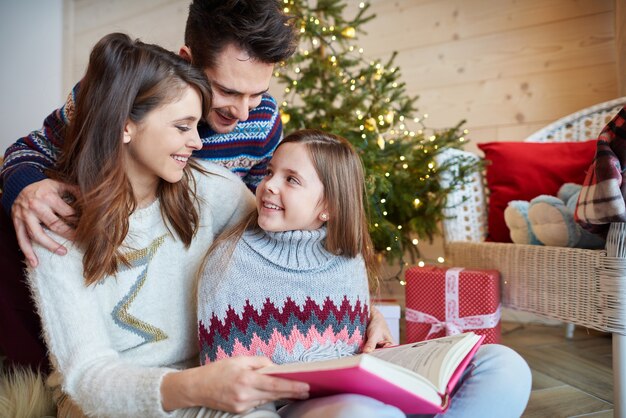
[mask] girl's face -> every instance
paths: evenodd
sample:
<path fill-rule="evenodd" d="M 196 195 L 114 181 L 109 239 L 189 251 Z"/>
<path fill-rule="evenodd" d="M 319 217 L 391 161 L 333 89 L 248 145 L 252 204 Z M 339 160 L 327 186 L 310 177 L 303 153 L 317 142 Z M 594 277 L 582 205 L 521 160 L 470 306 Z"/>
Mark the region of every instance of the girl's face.
<path fill-rule="evenodd" d="M 317 174 L 305 145 L 296 143 L 286 143 L 279 146 L 268 165 L 268 173 L 257 188 L 256 196 L 259 226 L 266 231 L 312 230 L 320 228 L 323 223 L 322 218 L 328 215 L 324 201 L 324 188 Z"/>
<path fill-rule="evenodd" d="M 150 112 L 139 125 L 129 120 L 125 128 L 123 139 L 126 145 L 126 154 L 125 163 L 126 173 L 133 187 L 136 196 L 146 196 L 155 192 L 160 179 L 173 183 L 180 181 L 182 177 L 184 168 L 193 151 L 201 148 L 202 144 L 197 131 L 197 124 L 201 117 L 202 105 L 200 95 L 194 88 L 187 86 L 179 99 L 161 106 Z"/>

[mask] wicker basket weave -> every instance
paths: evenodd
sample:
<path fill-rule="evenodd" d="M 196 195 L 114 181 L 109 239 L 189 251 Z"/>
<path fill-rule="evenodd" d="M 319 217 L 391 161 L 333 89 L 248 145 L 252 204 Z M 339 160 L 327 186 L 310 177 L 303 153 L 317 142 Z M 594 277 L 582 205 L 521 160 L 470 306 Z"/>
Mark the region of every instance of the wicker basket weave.
<path fill-rule="evenodd" d="M 614 417 L 626 418 L 626 223 L 611 224 L 605 250 L 593 250 L 483 242 L 487 234 L 487 202 L 483 175 L 474 175 L 464 187 L 453 192 L 448 198 L 449 208 L 445 212 L 447 219 L 443 222 L 446 257 L 448 264 L 461 267 L 495 269 L 500 271 L 503 281 L 503 305 L 518 310 L 530 312 L 569 323 L 612 333 L 614 384 L 613 389 Z M 565 117 L 525 139 L 530 142 L 549 142 L 584 141 L 597 136 L 605 125 L 626 103 L 626 96 L 588 108 Z M 463 151 L 451 150 L 441 155 L 442 159 L 474 155 Z"/>
<path fill-rule="evenodd" d="M 622 307 L 626 291 L 626 266 L 626 230 L 622 224 L 612 225 L 610 242 L 605 250 L 588 250 L 568 248 L 483 242 L 487 234 L 487 197 L 483 176 L 476 173 L 464 187 L 450 194 L 445 214 L 447 218 L 443 223 L 447 264 L 471 268 L 499 269 L 503 280 L 503 305 L 515 309 L 533 313 L 598 330 L 626 334 L 626 321 Z M 530 136 L 527 142 L 582 141 L 595 137 L 606 124 L 626 102 L 625 97 L 591 107 L 563 118 Z M 448 150 L 440 158 L 446 159 L 461 156 L 479 158 L 470 153 L 457 150 Z"/>
<path fill-rule="evenodd" d="M 472 268 L 500 270 L 503 280 L 503 305 L 514 309 L 526 311 L 590 328 L 612 332 L 626 333 L 624 315 L 624 295 L 626 295 L 626 283 L 621 283 L 626 275 L 626 258 L 608 257 L 606 251 L 496 243 L 463 243 L 455 242 L 448 245 L 448 257 L 454 265 Z"/>

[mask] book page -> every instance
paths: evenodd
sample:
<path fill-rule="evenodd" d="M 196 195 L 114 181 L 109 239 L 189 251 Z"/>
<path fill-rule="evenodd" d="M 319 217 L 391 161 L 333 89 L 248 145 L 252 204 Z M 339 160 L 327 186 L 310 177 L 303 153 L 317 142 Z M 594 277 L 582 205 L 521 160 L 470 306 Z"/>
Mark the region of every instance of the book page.
<path fill-rule="evenodd" d="M 377 399 L 411 413 L 427 413 L 434 414 L 443 410 L 448 388 L 454 385 L 470 359 L 469 353 L 476 351 L 484 337 L 469 333 L 377 350 L 371 353 L 320 361 L 274 365 L 262 368 L 259 372 L 275 376 L 309 383 L 312 396 L 325 396 L 338 393 L 357 393 Z M 464 368 L 458 368 L 463 362 Z"/>
<path fill-rule="evenodd" d="M 460 363 L 465 356 L 463 353 L 468 353 L 477 340 L 478 337 L 473 334 L 461 334 L 453 336 L 419 342 L 400 346 L 377 350 L 367 354 L 414 371 L 430 381 L 441 393 L 445 392 L 445 388 L 449 375 L 443 382 L 441 373 L 444 368 L 444 363 Z"/>

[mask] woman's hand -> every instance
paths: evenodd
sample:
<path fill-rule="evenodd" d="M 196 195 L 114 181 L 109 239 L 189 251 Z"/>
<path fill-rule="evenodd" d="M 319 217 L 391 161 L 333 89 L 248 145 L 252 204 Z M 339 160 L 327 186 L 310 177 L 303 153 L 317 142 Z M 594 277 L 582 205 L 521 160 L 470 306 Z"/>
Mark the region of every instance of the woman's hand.
<path fill-rule="evenodd" d="M 186 407 L 199 406 L 234 413 L 240 413 L 269 402 L 279 399 L 308 399 L 309 384 L 282 379 L 259 373 L 257 369 L 274 364 L 270 360 L 264 357 L 235 357 L 221 360 L 198 367 L 165 375 L 161 387 L 163 409 L 167 411 Z"/>
<path fill-rule="evenodd" d="M 370 320 L 366 332 L 366 340 L 363 349 L 364 353 L 370 352 L 377 348 L 387 347 L 394 344 L 391 332 L 382 314 L 374 307 L 370 305 Z"/>

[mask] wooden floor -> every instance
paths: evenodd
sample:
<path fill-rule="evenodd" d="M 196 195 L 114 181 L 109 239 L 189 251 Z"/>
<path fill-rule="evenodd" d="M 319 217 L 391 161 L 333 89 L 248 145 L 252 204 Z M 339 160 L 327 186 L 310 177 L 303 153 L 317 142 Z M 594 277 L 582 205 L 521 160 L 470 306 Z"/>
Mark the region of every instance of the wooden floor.
<path fill-rule="evenodd" d="M 577 327 L 573 339 L 569 340 L 564 337 L 564 328 L 540 325 L 525 325 L 511 322 L 502 324 L 502 343 L 514 349 L 524 357 L 531 367 L 533 376 L 533 388 L 529 403 L 523 417 L 532 418 L 585 417 L 602 418 L 613 417 L 613 390 L 611 363 L 611 336 Z"/>

